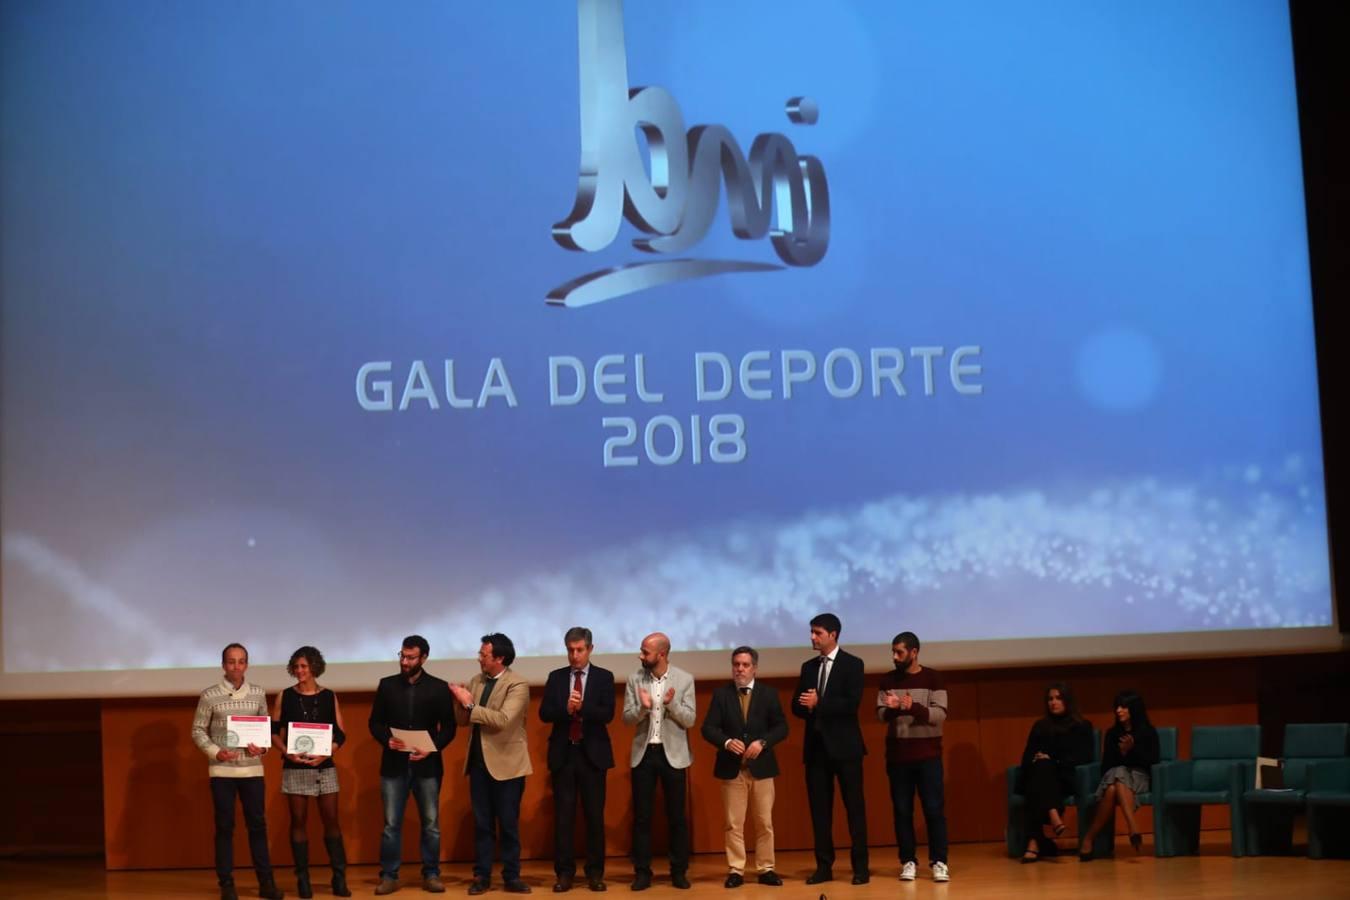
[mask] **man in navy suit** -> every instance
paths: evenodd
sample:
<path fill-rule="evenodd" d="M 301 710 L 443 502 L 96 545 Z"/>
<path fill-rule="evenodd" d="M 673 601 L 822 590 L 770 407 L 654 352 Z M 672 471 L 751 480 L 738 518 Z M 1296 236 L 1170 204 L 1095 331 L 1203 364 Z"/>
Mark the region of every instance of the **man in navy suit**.
<path fill-rule="evenodd" d="M 870 882 L 862 761 L 866 753 L 858 716 L 864 688 L 864 665 L 861 659 L 839 648 L 840 620 L 832 613 L 823 613 L 810 620 L 811 644 L 817 655 L 803 663 L 792 706 L 793 714 L 805 720 L 804 758 L 809 806 L 812 819 L 817 867 L 806 883 L 816 884 L 832 880 L 835 855 L 832 833 L 834 782 L 838 781 L 847 816 L 851 843 L 852 883 L 858 885 Z"/>
<path fill-rule="evenodd" d="M 569 628 L 564 637 L 569 665 L 549 673 L 540 707 L 540 719 L 553 725 L 549 740 L 547 762 L 553 779 L 555 819 L 555 894 L 571 890 L 576 872 L 573 830 L 579 796 L 586 824 L 586 878 L 591 891 L 604 891 L 605 834 L 604 819 L 607 771 L 615 765 L 607 726 L 615 714 L 614 673 L 591 664 L 592 631 L 580 626 Z"/>
<path fill-rule="evenodd" d="M 779 771 L 772 747 L 786 739 L 789 728 L 775 690 L 770 685 L 756 682 L 758 651 L 743 645 L 732 652 L 732 682 L 715 690 L 701 733 L 706 740 L 718 748 L 713 774 L 720 780 L 725 816 L 725 842 L 729 873 L 723 885 L 728 888 L 741 887 L 746 861 L 744 826 L 748 805 L 752 811 L 756 834 L 755 861 L 760 885 L 781 886 L 781 877 L 775 872 L 773 818 L 774 780 Z"/>

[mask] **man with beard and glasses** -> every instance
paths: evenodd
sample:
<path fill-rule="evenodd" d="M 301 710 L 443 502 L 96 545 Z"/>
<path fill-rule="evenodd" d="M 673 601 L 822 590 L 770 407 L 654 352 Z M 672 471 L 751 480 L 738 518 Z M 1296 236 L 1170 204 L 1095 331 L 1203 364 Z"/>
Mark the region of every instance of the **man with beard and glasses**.
<path fill-rule="evenodd" d="M 415 798 L 421 823 L 422 889 L 437 894 L 446 890 L 440 876 L 439 794 L 444 769 L 440 753 L 455 737 L 456 725 L 448 683 L 425 672 L 423 666 L 429 654 L 428 642 L 418 634 L 405 638 L 399 655 L 400 673 L 380 679 L 368 722 L 371 734 L 383 746 L 380 786 L 384 820 L 380 849 L 380 881 L 375 893 L 381 896 L 399 890 L 403 821 L 409 793 Z M 429 732 L 436 752 L 429 753 L 411 749 L 392 734 L 391 728 Z"/>
<path fill-rule="evenodd" d="M 474 876 L 467 893 L 477 896 L 489 890 L 495 850 L 500 849 L 504 889 L 510 893 L 531 893 L 531 889 L 521 878 L 520 808 L 526 776 L 533 774 L 526 736 L 526 721 L 529 697 L 529 682 L 509 668 L 515 659 L 514 644 L 506 634 L 490 633 L 480 638 L 479 671 L 466 685 L 452 684 L 450 690 L 456 703 L 455 714 L 460 725 L 472 728 L 464 770 L 469 779 L 475 838 Z"/>
<path fill-rule="evenodd" d="M 692 887 L 687 875 L 689 860 L 689 832 L 685 808 L 686 770 L 692 762 L 687 731 L 696 722 L 694 677 L 669 663 L 670 642 L 666 634 L 652 633 L 642 641 L 639 657 L 641 666 L 627 678 L 622 719 L 625 724 L 637 726 L 630 752 L 634 817 L 632 848 L 635 876 L 630 888 L 635 891 L 646 890 L 652 883 L 651 827 L 656 784 L 661 782 L 669 825 L 671 884 L 680 890 Z"/>
<path fill-rule="evenodd" d="M 944 782 L 942 755 L 942 730 L 947 715 L 948 697 L 943 679 L 938 672 L 919 663 L 920 641 L 914 633 L 907 631 L 896 635 L 892 643 L 893 671 L 883 676 L 877 698 L 877 716 L 886 726 L 886 760 L 901 869 L 900 880 L 914 881 L 917 870 L 917 850 L 913 819 L 915 790 L 919 796 L 927 829 L 931 872 L 935 882 L 949 881 L 947 827 L 944 809 Z"/>
<path fill-rule="evenodd" d="M 738 647 L 731 654 L 731 682 L 718 687 L 711 698 L 709 712 L 702 727 L 702 736 L 718 749 L 713 772 L 720 783 L 725 815 L 724 838 L 729 871 L 723 887 L 738 888 L 744 883 L 746 856 L 744 826 L 748 807 L 752 815 L 756 837 L 755 856 L 758 884 L 781 887 L 782 879 L 775 871 L 774 833 L 772 815 L 778 766 L 772 747 L 788 737 L 788 727 L 776 690 L 767 684 L 756 682 L 758 651 L 748 646 Z"/>

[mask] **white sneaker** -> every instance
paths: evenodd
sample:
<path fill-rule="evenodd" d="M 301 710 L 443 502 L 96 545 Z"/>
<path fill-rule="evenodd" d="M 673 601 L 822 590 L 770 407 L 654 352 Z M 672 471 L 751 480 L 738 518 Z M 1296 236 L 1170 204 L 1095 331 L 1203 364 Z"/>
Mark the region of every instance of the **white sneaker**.
<path fill-rule="evenodd" d="M 917 873 L 917 866 L 915 862 L 910 861 L 903 864 L 899 878 L 902 881 L 915 881 Z"/>
<path fill-rule="evenodd" d="M 950 878 L 948 867 L 944 862 L 935 862 L 931 864 L 932 875 L 935 882 L 948 882 Z"/>

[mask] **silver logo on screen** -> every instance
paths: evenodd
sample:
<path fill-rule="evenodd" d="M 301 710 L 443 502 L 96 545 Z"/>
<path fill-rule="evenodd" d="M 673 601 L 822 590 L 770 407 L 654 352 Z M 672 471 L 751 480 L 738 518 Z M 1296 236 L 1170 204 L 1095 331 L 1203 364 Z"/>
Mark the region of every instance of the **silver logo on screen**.
<path fill-rule="evenodd" d="M 696 125 L 686 131 L 681 110 L 670 92 L 659 86 L 629 88 L 621 0 L 578 0 L 581 162 L 575 203 L 569 215 L 551 228 L 554 240 L 569 251 L 598 252 L 615 241 L 624 218 L 644 235 L 631 242 L 638 250 L 653 254 L 682 254 L 704 238 L 718 209 L 721 179 L 725 181 L 732 232 L 740 239 L 756 240 L 768 235 L 781 264 L 749 261 L 681 258 L 631 263 L 590 272 L 556 287 L 546 295 L 548 304 L 570 307 L 584 306 L 665 284 L 729 272 L 761 272 L 816 265 L 825 255 L 829 239 L 829 200 L 825 169 L 817 157 L 798 154 L 792 142 L 780 132 L 761 133 L 754 138 L 747 157 L 728 128 L 721 125 Z M 818 120 L 819 108 L 809 97 L 789 98 L 785 112 L 792 123 L 811 126 Z M 637 132 L 645 138 L 648 166 Z"/>

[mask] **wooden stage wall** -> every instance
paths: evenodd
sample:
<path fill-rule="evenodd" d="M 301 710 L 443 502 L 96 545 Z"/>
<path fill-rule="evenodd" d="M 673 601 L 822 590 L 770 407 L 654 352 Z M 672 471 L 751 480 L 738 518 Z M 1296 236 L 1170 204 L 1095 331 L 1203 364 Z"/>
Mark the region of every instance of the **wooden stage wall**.
<path fill-rule="evenodd" d="M 204 867 L 211 865 L 211 815 L 205 759 L 188 737 L 196 696 L 172 698 L 0 703 L 0 794 L 14 798 L 14 810 L 42 809 L 41 816 L 10 815 L 0 838 L 0 853 L 104 851 L 109 869 Z M 1018 760 L 1028 728 L 1038 715 L 1043 684 L 1061 676 L 1073 682 L 1085 714 L 1097 725 L 1109 724 L 1111 697 L 1120 688 L 1133 687 L 1145 696 L 1156 724 L 1180 726 L 1181 755 L 1189 752 L 1189 728 L 1194 725 L 1261 723 L 1266 753 L 1278 753 L 1284 722 L 1350 719 L 1342 686 L 1350 672 L 1346 653 L 1306 656 L 949 672 L 950 711 L 944 743 L 949 827 L 953 842 L 1000 841 L 1005 817 L 1006 767 Z M 342 818 L 350 856 L 355 863 L 377 862 L 381 820 L 378 773 L 379 748 L 364 728 L 372 694 L 347 692 L 341 697 L 351 742 L 339 754 Z M 526 858 L 549 858 L 552 853 L 552 806 L 544 755 L 548 727 L 537 719 L 538 689 L 532 692 L 529 735 L 536 774 L 527 779 L 522 811 L 522 839 Z M 807 849 L 812 845 L 801 763 L 801 721 L 790 718 L 791 738 L 777 751 L 784 774 L 778 779 L 775 824 L 779 849 Z M 443 856 L 458 862 L 472 857 L 472 821 L 462 767 L 468 741 L 463 732 L 444 753 L 447 772 L 440 803 Z M 713 748 L 698 738 L 691 772 L 690 817 L 694 852 L 722 850 L 720 797 L 711 772 Z M 894 844 L 882 749 L 882 730 L 865 703 L 862 725 L 870 747 L 865 769 L 870 844 Z M 627 749 L 633 732 L 616 720 L 611 730 L 620 764 L 610 773 L 607 808 L 608 854 L 615 857 L 627 853 L 631 823 Z M 289 863 L 288 817 L 279 787 L 279 759 L 271 753 L 267 761 L 269 834 L 276 863 Z M 416 859 L 417 815 L 411 802 L 404 834 L 406 859 Z M 714 681 L 703 681 L 697 691 L 701 722 Z M 1225 812 L 1206 811 L 1206 828 L 1227 827 Z M 848 839 L 841 808 L 836 816 L 836 841 L 845 847 Z M 317 811 L 310 812 L 311 841 L 320 840 Z M 785 700 L 793 681 L 771 679 Z M 240 853 L 246 854 L 242 825 L 236 830 Z M 870 672 L 867 702 L 880 675 Z M 19 831 L 19 821 L 47 823 Z"/>

